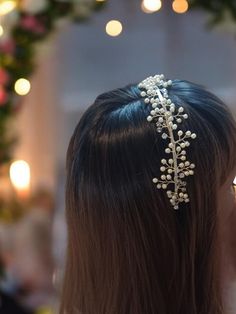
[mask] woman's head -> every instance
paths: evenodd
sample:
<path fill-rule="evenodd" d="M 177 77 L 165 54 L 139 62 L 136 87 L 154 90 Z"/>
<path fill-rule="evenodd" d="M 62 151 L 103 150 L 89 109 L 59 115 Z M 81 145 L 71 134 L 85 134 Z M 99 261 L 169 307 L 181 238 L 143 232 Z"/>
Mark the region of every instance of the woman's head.
<path fill-rule="evenodd" d="M 191 202 L 181 206 L 176 212 L 171 205 L 165 191 L 157 189 L 151 180 L 160 170 L 161 159 L 165 156 L 165 144 L 153 124 L 146 122 L 151 108 L 141 96 L 137 85 L 132 85 L 100 95 L 82 117 L 72 137 L 68 151 L 66 206 L 68 229 L 68 254 L 62 306 L 62 313 L 103 314 L 137 314 L 152 313 L 171 314 L 176 313 L 187 314 L 213 314 L 220 313 L 219 287 L 216 272 L 216 249 L 218 213 L 225 210 L 219 206 L 217 194 L 222 185 L 227 181 L 235 166 L 236 128 L 232 117 L 222 102 L 216 97 L 199 86 L 186 81 L 175 80 L 168 89 L 170 98 L 178 107 L 183 106 L 189 118 L 180 126 L 183 131 L 191 130 L 197 134 L 197 138 L 187 150 L 188 157 L 196 166 L 194 177 L 188 177 L 188 192 Z"/>

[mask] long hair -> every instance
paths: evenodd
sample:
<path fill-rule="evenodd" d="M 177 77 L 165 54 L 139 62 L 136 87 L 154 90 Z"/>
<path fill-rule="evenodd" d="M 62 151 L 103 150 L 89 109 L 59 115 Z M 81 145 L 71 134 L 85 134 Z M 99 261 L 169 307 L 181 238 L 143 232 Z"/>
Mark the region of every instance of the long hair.
<path fill-rule="evenodd" d="M 221 302 L 217 242 L 218 211 L 217 192 L 235 166 L 236 140 L 236 128 L 234 120 L 224 104 L 215 96 L 200 86 L 186 81 L 175 80 L 169 90 L 169 96 L 177 106 L 183 106 L 190 118 L 180 126 L 185 131 L 190 130 L 196 133 L 197 137 L 188 150 L 188 158 L 196 164 L 195 176 L 188 178 L 188 191 L 191 202 L 174 211 L 164 190 L 157 190 L 151 179 L 159 174 L 161 158 L 165 157 L 163 141 L 153 124 L 147 122 L 147 117 L 150 111 L 149 105 L 145 104 L 136 85 L 132 85 L 100 95 L 84 114 L 74 132 L 68 149 L 67 163 L 66 213 L 68 228 L 68 250 L 60 314 L 66 314 L 191 314 L 216 314 L 223 313 Z"/>

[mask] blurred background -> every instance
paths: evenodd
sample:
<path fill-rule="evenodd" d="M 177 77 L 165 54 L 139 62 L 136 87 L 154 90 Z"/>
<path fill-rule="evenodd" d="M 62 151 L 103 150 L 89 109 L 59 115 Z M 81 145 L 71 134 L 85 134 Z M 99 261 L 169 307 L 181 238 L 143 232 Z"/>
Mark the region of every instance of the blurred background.
<path fill-rule="evenodd" d="M 196 0 L 190 1 L 180 0 L 14 0 L 0 0 L 0 270 L 1 274 L 0 287 L 0 313 L 57 313 L 66 246 L 66 229 L 64 215 L 65 160 L 68 143 L 74 129 L 83 112 L 93 101 L 98 94 L 134 82 L 139 82 L 149 75 L 164 73 L 166 77 L 190 80 L 202 84 L 222 98 L 236 115 L 236 5 L 235 0 L 229 1 Z"/>

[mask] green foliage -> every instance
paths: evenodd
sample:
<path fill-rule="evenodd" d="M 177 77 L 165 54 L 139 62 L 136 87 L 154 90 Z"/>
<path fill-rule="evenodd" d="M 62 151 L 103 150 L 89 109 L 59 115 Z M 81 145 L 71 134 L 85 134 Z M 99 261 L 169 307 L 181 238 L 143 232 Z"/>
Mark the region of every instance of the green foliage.
<path fill-rule="evenodd" d="M 189 1 L 191 9 L 199 8 L 204 10 L 208 12 L 211 16 L 209 23 L 212 26 L 214 26 L 223 22 L 224 22 L 226 12 L 228 12 L 232 17 L 232 18 L 235 22 L 235 30 L 236 28 L 236 1 L 234 0 L 191 0 Z"/>
<path fill-rule="evenodd" d="M 12 152 L 16 139 L 9 136 L 8 123 L 20 107 L 22 101 L 21 96 L 17 96 L 14 90 L 15 82 L 20 78 L 29 78 L 33 73 L 36 66 L 35 62 L 36 44 L 46 39 L 51 32 L 56 28 L 56 22 L 62 18 L 68 18 L 75 22 L 81 23 L 88 19 L 94 11 L 97 11 L 104 7 L 105 2 L 99 2 L 94 0 L 88 1 L 78 1 L 70 0 L 65 2 L 53 0 L 48 0 L 48 4 L 46 8 L 39 13 L 32 15 L 22 11 L 18 11 L 19 17 L 17 22 L 12 30 L 9 38 L 0 41 L 0 167 L 11 159 Z"/>

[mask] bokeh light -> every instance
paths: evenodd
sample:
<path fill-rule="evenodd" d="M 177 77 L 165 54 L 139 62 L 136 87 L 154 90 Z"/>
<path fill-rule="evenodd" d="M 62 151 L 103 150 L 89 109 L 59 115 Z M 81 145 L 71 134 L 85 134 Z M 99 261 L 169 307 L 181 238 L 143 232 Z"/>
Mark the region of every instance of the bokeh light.
<path fill-rule="evenodd" d="M 9 13 L 16 8 L 17 3 L 15 2 L 17 1 L 9 0 L 3 0 L 5 1 L 0 1 L 0 15 L 5 15 Z"/>
<path fill-rule="evenodd" d="M 120 35 L 123 29 L 122 23 L 120 21 L 116 20 L 113 20 L 109 21 L 106 25 L 106 33 L 111 36 L 115 37 Z"/>
<path fill-rule="evenodd" d="M 161 0 L 143 0 L 141 6 L 142 10 L 146 13 L 153 13 L 161 9 L 162 5 L 162 4 Z"/>
<path fill-rule="evenodd" d="M 19 190 L 22 189 L 26 189 L 29 187 L 30 183 L 30 167 L 28 163 L 26 161 L 22 160 L 18 160 L 14 162 L 13 162 L 10 167 L 10 178 L 12 183 L 15 188 Z"/>
<path fill-rule="evenodd" d="M 2 26 L 0 24 L 0 35 L 1 37 L 4 33 L 4 30 Z"/>
<path fill-rule="evenodd" d="M 15 84 L 15 92 L 19 95 L 24 96 L 22 95 L 27 95 L 29 92 L 31 88 L 31 84 L 30 83 L 27 79 L 21 78 L 17 80 Z"/>
<path fill-rule="evenodd" d="M 185 13 L 188 9 L 189 6 L 187 1 L 185 0 L 174 0 L 172 4 L 172 7 L 175 12 L 181 14 Z"/>

